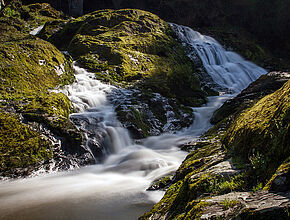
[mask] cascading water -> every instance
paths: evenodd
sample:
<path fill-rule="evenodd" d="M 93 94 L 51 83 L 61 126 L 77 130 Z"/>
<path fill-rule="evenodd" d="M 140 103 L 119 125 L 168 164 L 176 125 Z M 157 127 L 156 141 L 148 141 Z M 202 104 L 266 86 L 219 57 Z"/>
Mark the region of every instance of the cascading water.
<path fill-rule="evenodd" d="M 132 144 L 132 143 L 127 130 L 123 128 L 121 124 L 117 119 L 112 105 L 108 101 L 106 95 L 116 89 L 114 86 L 104 84 L 97 80 L 95 78 L 94 74 L 86 71 L 74 64 L 76 81 L 73 85 L 67 86 L 61 91 L 68 96 L 73 103 L 74 107 L 79 113 L 72 114 L 70 118 L 86 135 L 86 145 L 88 149 L 94 157 L 96 161 L 102 159 L 103 156 L 113 153 L 117 153 L 122 149 Z"/>
<path fill-rule="evenodd" d="M 213 81 L 222 87 L 227 89 L 231 92 L 236 93 L 247 87 L 248 85 L 262 75 L 267 73 L 267 71 L 251 62 L 245 60 L 240 56 L 236 53 L 230 51 L 226 51 L 216 40 L 211 37 L 203 35 L 198 32 L 191 29 L 191 28 L 171 23 L 171 26 L 181 41 L 185 44 L 191 47 L 197 53 L 203 64 L 208 74 L 212 77 Z M 193 59 L 195 57 L 188 56 Z"/>
<path fill-rule="evenodd" d="M 165 175 L 173 173 L 178 167 L 187 154 L 179 150 L 178 146 L 188 140 L 196 139 L 211 126 L 209 121 L 212 114 L 229 96 L 210 97 L 207 105 L 195 109 L 195 121 L 191 127 L 175 134 L 166 134 L 145 139 L 141 144 L 134 144 L 127 132 L 116 118 L 113 106 L 107 101 L 107 95 L 117 88 L 102 83 L 95 79 L 93 74 L 75 66 L 76 74 L 76 82 L 72 85 L 65 88 L 63 92 L 71 99 L 79 113 L 71 115 L 71 119 L 79 128 L 87 133 L 87 145 L 91 150 L 92 154 L 99 159 L 101 154 L 106 156 L 101 163 L 74 171 L 47 175 L 41 177 L 4 182 L 0 182 L 0 219 L 87 219 L 126 220 L 135 219 L 147 210 L 162 197 L 163 192 L 147 192 L 146 189 L 152 181 Z M 173 27 L 184 43 L 189 44 L 197 51 L 208 72 L 217 83 L 236 92 L 247 86 L 250 81 L 255 79 L 266 71 L 255 65 L 242 60 L 239 56 L 231 52 L 225 52 L 212 38 L 204 37 L 191 29 L 181 26 L 173 25 Z M 242 66 L 246 66 L 246 70 L 236 70 Z M 234 70 L 231 76 L 230 70 Z M 196 46 L 194 42 L 199 42 Z"/>

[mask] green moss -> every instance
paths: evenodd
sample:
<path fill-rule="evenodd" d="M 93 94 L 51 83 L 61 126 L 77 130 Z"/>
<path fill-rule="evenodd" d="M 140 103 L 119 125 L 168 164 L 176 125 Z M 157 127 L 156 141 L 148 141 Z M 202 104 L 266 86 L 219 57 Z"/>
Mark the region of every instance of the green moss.
<path fill-rule="evenodd" d="M 48 94 L 38 95 L 34 96 L 31 101 L 20 110 L 23 113 L 27 114 L 31 113 L 40 114 L 47 116 L 53 116 L 55 115 L 60 116 L 64 116 L 66 119 L 72 111 L 72 106 L 70 101 L 64 94 L 60 93 L 46 93 Z"/>
<path fill-rule="evenodd" d="M 46 3 L 39 3 L 28 5 L 23 5 L 21 1 L 15 0 L 9 3 L 5 9 L 0 17 L 1 24 L 9 22 L 12 27 L 17 27 L 16 31 L 21 32 L 24 36 L 29 34 L 29 32 L 35 28 L 45 24 L 47 22 L 52 21 L 58 19 L 62 20 L 66 18 L 63 13 L 56 10 Z M 7 39 L 13 36 L 6 35 Z M 0 28 L 0 34 L 6 34 L 2 32 Z M 20 27 L 19 22 L 23 23 Z M 2 38 L 0 41 L 6 41 Z M 14 35 L 16 33 L 11 33 Z"/>
<path fill-rule="evenodd" d="M 235 191 L 243 191 L 247 189 L 247 180 L 246 175 L 247 174 L 243 173 L 230 178 L 229 180 L 225 179 L 222 181 L 217 185 L 216 184 L 216 188 L 214 191 L 218 194 L 222 194 L 229 193 Z"/>
<path fill-rule="evenodd" d="M 240 202 L 236 200 L 232 200 L 226 199 L 226 200 L 222 202 L 223 208 L 225 210 L 235 207 L 235 206 Z"/>
<path fill-rule="evenodd" d="M 15 97 L 26 93 L 28 94 L 37 93 L 43 90 L 54 87 L 62 83 L 72 82 L 74 79 L 73 72 L 71 68 L 71 64 L 67 61 L 63 54 L 58 51 L 54 46 L 49 43 L 39 39 L 33 37 L 16 42 L 7 42 L 0 45 L 0 63 L 1 67 L 0 72 L 1 81 L 0 90 L 3 99 L 9 99 L 13 93 Z"/>
<path fill-rule="evenodd" d="M 290 157 L 288 157 L 279 167 L 276 171 L 275 173 L 268 182 L 263 189 L 266 190 L 277 190 L 277 189 L 282 187 L 278 186 L 274 186 L 277 185 L 274 181 L 281 177 L 284 179 L 284 182 L 282 183 L 281 184 L 284 189 L 283 190 L 288 187 L 289 187 L 290 183 L 290 177 L 289 173 L 290 169 Z"/>
<path fill-rule="evenodd" d="M 190 202 L 187 207 L 187 209 L 191 209 L 190 210 L 182 219 L 190 220 L 191 219 L 197 219 L 201 217 L 203 213 L 203 208 L 208 206 L 209 205 L 211 204 L 209 202 L 199 201 L 193 200 L 195 201 Z"/>
<path fill-rule="evenodd" d="M 151 185 L 147 190 L 165 190 L 170 185 L 172 181 L 173 175 L 169 175 L 164 177 L 163 177 L 154 181 Z"/>
<path fill-rule="evenodd" d="M 9 175 L 9 172 L 15 168 L 24 168 L 37 163 L 44 160 L 47 160 L 52 157 L 52 151 L 50 142 L 42 138 L 39 134 L 20 122 L 15 115 L 2 112 L 0 114 L 0 154 L 1 168 L 0 172 Z"/>
<path fill-rule="evenodd" d="M 70 21 L 56 34 L 51 36 L 51 41 L 62 49 L 69 51 L 81 66 L 95 72 L 99 79 L 123 85 L 136 85 L 141 89 L 161 93 L 163 96 L 177 98 L 182 104 L 193 106 L 198 106 L 206 101 L 205 94 L 200 88 L 199 79 L 193 74 L 196 72 L 190 60 L 185 54 L 181 45 L 175 40 L 171 29 L 168 24 L 153 14 L 139 10 L 125 9 L 127 10 L 107 10 L 97 11 L 79 18 Z M 62 46 L 57 44 L 62 41 Z"/>
<path fill-rule="evenodd" d="M 172 209 L 172 205 L 173 203 L 178 201 L 179 202 L 187 198 L 183 197 L 184 189 L 183 190 L 184 186 L 185 186 L 183 181 L 178 181 L 169 188 L 166 192 L 164 196 L 161 201 L 156 204 L 150 212 L 146 213 L 142 216 L 141 215 L 140 220 L 147 219 L 148 219 L 152 216 L 153 216 L 157 219 L 159 218 L 156 216 L 163 216 L 169 212 L 170 212 L 170 209 Z M 178 209 L 177 207 L 174 208 Z"/>
<path fill-rule="evenodd" d="M 290 108 L 290 101 L 289 97 L 290 87 L 290 81 L 288 81 L 282 88 L 272 94 L 265 97 L 259 101 L 252 107 L 243 112 L 231 126 L 223 140 L 227 149 L 230 151 L 246 160 L 250 161 L 258 176 L 262 180 L 269 178 L 269 174 L 273 174 L 274 170 L 279 166 L 281 160 L 285 160 L 289 153 L 289 130 Z"/>
<path fill-rule="evenodd" d="M 50 129 L 53 134 L 61 136 L 63 141 L 68 144 L 73 148 L 82 142 L 82 137 L 68 118 L 73 109 L 70 100 L 63 94 L 58 94 L 48 91 L 64 85 L 74 82 L 74 76 L 71 58 L 62 54 L 57 48 L 50 43 L 36 37 L 29 35 L 29 31 L 48 21 L 56 19 L 62 19 L 62 14 L 53 9 L 49 4 L 36 4 L 23 6 L 20 1 L 13 1 L 6 10 L 11 10 L 10 13 L 6 12 L 0 18 L 0 94 L 1 128 L 0 132 L 1 142 L 1 175 L 8 176 L 13 176 L 14 171 L 18 170 L 20 175 L 25 175 L 23 168 L 32 167 L 32 171 L 40 163 L 52 157 L 51 143 L 43 139 L 44 135 L 39 132 L 34 131 L 29 126 L 35 125 L 35 122 L 40 123 Z M 21 114 L 23 121 L 19 120 Z"/>

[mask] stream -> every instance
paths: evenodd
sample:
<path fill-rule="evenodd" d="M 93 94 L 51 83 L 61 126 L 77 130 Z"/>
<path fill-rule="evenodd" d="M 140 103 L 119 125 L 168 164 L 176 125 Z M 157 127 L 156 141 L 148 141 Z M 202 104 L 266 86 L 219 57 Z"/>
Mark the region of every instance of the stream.
<path fill-rule="evenodd" d="M 173 29 L 183 43 L 188 45 L 197 52 L 206 70 L 215 83 L 231 91 L 232 93 L 214 97 L 209 97 L 206 105 L 194 109 L 195 120 L 191 126 L 173 134 L 164 134 L 143 139 L 137 144 L 130 137 L 128 132 L 117 119 L 114 109 L 107 96 L 115 90 L 120 89 L 110 85 L 104 84 L 96 79 L 94 75 L 74 64 L 76 80 L 74 84 L 65 87 L 63 91 L 71 100 L 78 113 L 71 114 L 70 119 L 81 129 L 86 131 L 87 150 L 91 150 L 90 146 L 102 146 L 101 151 L 97 154 L 91 151 L 96 160 L 96 164 L 73 171 L 47 174 L 37 177 L 0 182 L 0 219 L 84 219 L 125 220 L 136 219 L 145 212 L 150 210 L 154 204 L 160 200 L 165 193 L 161 191 L 145 191 L 153 181 L 163 176 L 174 173 L 188 154 L 177 147 L 182 144 L 196 139 L 211 127 L 210 119 L 214 111 L 220 107 L 224 102 L 246 87 L 250 83 L 267 71 L 245 60 L 235 53 L 225 50 L 212 38 L 200 34 L 187 27 L 171 24 Z"/>

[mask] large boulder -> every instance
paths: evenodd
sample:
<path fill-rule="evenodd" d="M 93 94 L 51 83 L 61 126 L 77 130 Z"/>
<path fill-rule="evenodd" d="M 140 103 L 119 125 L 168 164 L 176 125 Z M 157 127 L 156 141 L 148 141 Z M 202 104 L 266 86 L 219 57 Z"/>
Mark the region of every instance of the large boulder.
<path fill-rule="evenodd" d="M 105 10 L 98 11 L 70 21 L 66 24 L 56 33 L 48 37 L 49 40 L 62 50 L 68 50 L 69 52 L 80 65 L 91 71 L 96 73 L 100 79 L 122 84 L 135 84 L 144 89 L 160 93 L 165 96 L 177 98 L 181 103 L 189 105 L 199 105 L 204 102 L 205 96 L 200 88 L 199 81 L 194 74 L 196 71 L 190 61 L 184 53 L 181 45 L 174 39 L 174 35 L 168 24 L 156 16 L 148 12 L 137 10 Z M 40 35 L 45 35 L 45 28 Z"/>
<path fill-rule="evenodd" d="M 290 91 L 290 80 L 287 81 L 282 88 L 258 101 L 254 106 L 244 111 L 234 122 L 228 130 L 223 140 L 226 149 L 246 160 L 250 161 L 256 170 L 257 177 L 261 179 L 261 180 L 269 178 L 269 174 L 273 174 L 282 161 L 284 161 L 289 155 L 290 151 L 289 147 L 290 145 L 289 141 L 290 133 L 289 127 L 290 113 L 290 99 L 289 95 Z"/>
<path fill-rule="evenodd" d="M 144 137 L 150 135 L 156 135 L 165 131 L 171 131 L 189 126 L 192 122 L 192 110 L 186 106 L 199 106 L 206 102 L 206 93 L 202 90 L 197 76 L 199 72 L 184 52 L 182 45 L 176 40 L 173 32 L 167 23 L 151 13 L 139 10 L 103 10 L 94 12 L 66 22 L 58 21 L 47 23 L 39 34 L 40 37 L 53 43 L 61 50 L 66 50 L 70 53 L 80 66 L 96 74 L 96 77 L 100 80 L 134 91 L 122 96 L 115 102 L 117 114 L 119 118 L 131 132 L 134 137 Z"/>

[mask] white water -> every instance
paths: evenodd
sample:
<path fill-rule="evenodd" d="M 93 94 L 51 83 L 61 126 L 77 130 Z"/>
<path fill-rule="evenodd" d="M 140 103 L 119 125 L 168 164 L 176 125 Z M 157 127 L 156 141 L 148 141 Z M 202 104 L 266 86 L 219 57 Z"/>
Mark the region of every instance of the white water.
<path fill-rule="evenodd" d="M 30 32 L 31 35 L 35 35 L 39 34 L 42 29 L 43 29 L 44 25 L 42 25 L 36 28 L 31 31 Z"/>
<path fill-rule="evenodd" d="M 103 84 L 95 79 L 93 74 L 75 66 L 76 74 L 76 83 L 66 88 L 65 92 L 72 101 L 80 113 L 71 115 L 72 120 L 76 120 L 80 128 L 89 132 L 87 138 L 88 146 L 93 141 L 92 150 L 101 145 L 106 145 L 105 153 L 106 157 L 103 163 L 74 171 L 47 175 L 34 178 L 11 181 L 4 181 L 0 183 L 0 219 L 83 219 L 126 220 L 135 219 L 150 208 L 161 199 L 163 192 L 147 192 L 146 190 L 152 181 L 167 174 L 173 174 L 187 154 L 179 150 L 178 146 L 186 141 L 195 139 L 210 127 L 209 119 L 212 114 L 229 96 L 210 97 L 208 104 L 200 108 L 194 108 L 196 119 L 191 127 L 182 131 L 175 135 L 169 134 L 148 138 L 138 145 L 133 142 L 126 131 L 117 120 L 112 106 L 107 100 L 107 94 L 118 88 Z"/>
<path fill-rule="evenodd" d="M 188 45 L 192 47 L 197 53 L 203 64 L 207 72 L 212 78 L 214 82 L 234 93 L 240 92 L 242 89 L 246 88 L 249 84 L 257 79 L 262 75 L 267 73 L 267 71 L 251 62 L 245 60 L 239 55 L 231 51 L 226 51 L 216 40 L 211 37 L 203 35 L 198 32 L 191 29 L 191 28 L 175 24 L 171 24 L 172 28 L 183 43 Z"/>

